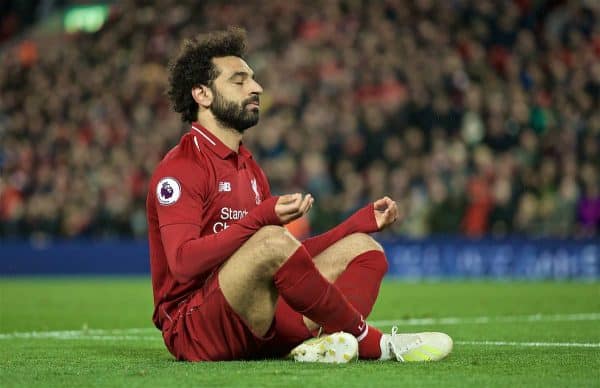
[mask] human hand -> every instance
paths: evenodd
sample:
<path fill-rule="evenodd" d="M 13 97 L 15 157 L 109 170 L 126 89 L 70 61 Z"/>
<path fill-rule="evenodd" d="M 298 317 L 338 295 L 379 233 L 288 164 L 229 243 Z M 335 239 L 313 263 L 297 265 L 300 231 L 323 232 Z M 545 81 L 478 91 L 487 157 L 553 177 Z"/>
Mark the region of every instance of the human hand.
<path fill-rule="evenodd" d="M 393 223 L 400 218 L 400 213 L 397 205 L 395 201 L 386 196 L 374 202 L 374 209 L 375 217 L 378 229 L 382 230 Z"/>
<path fill-rule="evenodd" d="M 293 194 L 289 194 L 280 196 L 275 206 L 275 212 L 282 224 L 286 224 L 302 216 L 308 212 L 314 203 L 314 199 L 311 194 L 302 195 L 301 193 L 297 193 Z"/>

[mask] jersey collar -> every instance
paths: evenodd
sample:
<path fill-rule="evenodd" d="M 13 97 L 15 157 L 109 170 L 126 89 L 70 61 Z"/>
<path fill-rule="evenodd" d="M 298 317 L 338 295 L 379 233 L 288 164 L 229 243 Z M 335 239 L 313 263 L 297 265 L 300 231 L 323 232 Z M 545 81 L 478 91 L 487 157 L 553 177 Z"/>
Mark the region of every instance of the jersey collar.
<path fill-rule="evenodd" d="M 205 145 L 215 153 L 222 159 L 226 159 L 235 152 L 228 147 L 209 131 L 196 122 L 192 123 L 190 132 L 194 134 L 195 139 Z M 196 143 L 197 147 L 199 145 Z"/>

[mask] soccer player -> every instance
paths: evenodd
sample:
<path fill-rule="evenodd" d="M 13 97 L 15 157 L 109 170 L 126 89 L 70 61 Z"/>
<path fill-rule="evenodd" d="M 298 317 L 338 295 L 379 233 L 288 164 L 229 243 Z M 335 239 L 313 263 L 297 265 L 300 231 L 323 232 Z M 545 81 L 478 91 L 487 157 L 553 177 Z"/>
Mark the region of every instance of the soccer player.
<path fill-rule="evenodd" d="M 169 65 L 169 95 L 173 108 L 190 126 L 190 130 L 159 164 L 152 177 L 147 201 L 152 279 L 155 306 L 153 321 L 162 332 L 166 347 L 177 359 L 195 361 L 237 360 L 289 355 L 297 361 L 346 362 L 357 358 L 406 361 L 439 360 L 450 352 L 453 340 L 441 333 L 385 334 L 364 322 L 375 302 L 387 265 L 383 249 L 367 233 L 376 232 L 395 222 L 399 215 L 395 202 L 386 197 L 368 205 L 328 232 L 301 242 L 287 232 L 283 225 L 307 213 L 315 200 L 310 194 L 272 195 L 265 175 L 242 143 L 243 133 L 258 123 L 262 89 L 244 58 L 245 32 L 235 27 L 186 41 L 180 54 Z"/>

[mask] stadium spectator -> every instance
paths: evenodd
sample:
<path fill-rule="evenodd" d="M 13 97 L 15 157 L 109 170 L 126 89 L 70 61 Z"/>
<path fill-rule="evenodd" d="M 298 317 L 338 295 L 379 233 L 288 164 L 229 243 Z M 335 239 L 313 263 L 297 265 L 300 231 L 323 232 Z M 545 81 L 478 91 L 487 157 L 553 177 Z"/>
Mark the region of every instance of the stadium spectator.
<path fill-rule="evenodd" d="M 248 29 L 252 55 L 249 59 L 265 89 L 261 126 L 244 140 L 261 161 L 275 192 L 291 192 L 296 187 L 308 187 L 317 199 L 310 223 L 313 232 L 323 231 L 384 191 L 393 195 L 407 212 L 406 222 L 389 232 L 418 236 L 434 233 L 463 233 L 470 235 L 523 233 L 531 235 L 599 236 L 600 118 L 600 8 L 592 1 L 569 2 L 483 1 L 432 2 L 423 0 L 374 2 L 320 1 L 309 7 L 303 2 L 261 2 L 259 14 L 253 0 L 231 7 L 225 3 L 164 0 L 151 7 L 142 2 L 126 1 L 112 4 L 109 20 L 99 32 L 30 36 L 10 30 L 1 50 L 0 151 L 0 216 L 2 236 L 94 236 L 145 236 L 144 206 L 146 187 L 151 170 L 183 130 L 163 95 L 166 85 L 165 63 L 183 37 L 237 23 Z"/>

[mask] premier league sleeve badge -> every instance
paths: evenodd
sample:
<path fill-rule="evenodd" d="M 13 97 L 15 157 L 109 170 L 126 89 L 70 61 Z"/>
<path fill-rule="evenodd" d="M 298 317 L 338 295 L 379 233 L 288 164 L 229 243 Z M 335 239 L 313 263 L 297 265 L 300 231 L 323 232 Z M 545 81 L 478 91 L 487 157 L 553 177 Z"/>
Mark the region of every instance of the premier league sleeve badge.
<path fill-rule="evenodd" d="M 179 182 L 175 178 L 169 177 L 165 177 L 158 182 L 156 189 L 156 196 L 160 204 L 166 206 L 171 205 L 177 202 L 180 197 L 181 193 L 181 188 Z"/>

